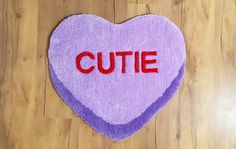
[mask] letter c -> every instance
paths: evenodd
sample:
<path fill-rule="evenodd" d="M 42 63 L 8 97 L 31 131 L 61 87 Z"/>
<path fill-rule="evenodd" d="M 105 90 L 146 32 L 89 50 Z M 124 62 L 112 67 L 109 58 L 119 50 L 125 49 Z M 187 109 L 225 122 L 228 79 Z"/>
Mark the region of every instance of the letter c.
<path fill-rule="evenodd" d="M 79 54 L 76 58 L 76 66 L 78 70 L 82 73 L 87 74 L 91 72 L 96 67 L 94 66 L 90 66 L 90 67 L 86 69 L 81 67 L 81 63 L 80 63 L 82 58 L 86 56 L 87 56 L 92 60 L 96 59 L 95 58 L 95 57 L 92 53 L 88 52 L 83 52 Z"/>

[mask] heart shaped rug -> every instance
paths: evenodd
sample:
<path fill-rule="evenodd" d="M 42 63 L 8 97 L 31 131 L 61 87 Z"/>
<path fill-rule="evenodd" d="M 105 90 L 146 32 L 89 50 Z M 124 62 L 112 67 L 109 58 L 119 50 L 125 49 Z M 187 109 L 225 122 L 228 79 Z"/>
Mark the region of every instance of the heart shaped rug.
<path fill-rule="evenodd" d="M 174 94 L 179 86 L 184 73 L 186 56 L 184 39 L 182 33 L 174 23 L 164 17 L 156 15 L 148 15 L 138 16 L 121 24 L 114 24 L 98 16 L 86 14 L 69 16 L 65 19 L 56 27 L 51 36 L 49 49 L 48 53 L 50 76 L 55 89 L 64 102 L 79 116 L 87 123 L 98 132 L 115 140 L 122 140 L 130 136 L 145 125 L 171 98 Z"/>

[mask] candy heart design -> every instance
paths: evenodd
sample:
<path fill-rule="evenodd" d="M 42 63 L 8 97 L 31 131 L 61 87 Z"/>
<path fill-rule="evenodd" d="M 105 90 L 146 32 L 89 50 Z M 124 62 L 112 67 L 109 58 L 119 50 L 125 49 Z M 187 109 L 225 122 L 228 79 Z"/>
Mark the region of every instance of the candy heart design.
<path fill-rule="evenodd" d="M 145 15 L 136 17 L 121 24 L 114 24 L 98 16 L 85 14 L 71 16 L 63 20 L 56 28 L 52 34 L 48 53 L 50 74 L 51 79 L 55 89 L 64 102 L 81 118 L 98 132 L 115 140 L 123 140 L 134 133 L 145 125 L 171 98 L 176 91 L 182 79 L 184 71 L 186 58 L 184 38 L 181 32 L 176 25 L 164 17 L 156 15 Z"/>

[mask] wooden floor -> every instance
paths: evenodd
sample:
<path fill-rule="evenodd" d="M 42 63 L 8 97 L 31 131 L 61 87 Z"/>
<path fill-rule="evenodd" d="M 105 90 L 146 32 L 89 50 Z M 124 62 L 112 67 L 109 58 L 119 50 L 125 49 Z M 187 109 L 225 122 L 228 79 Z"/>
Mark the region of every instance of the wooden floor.
<path fill-rule="evenodd" d="M 0 149 L 236 149 L 236 0 L 0 0 Z M 187 67 L 182 85 L 175 97 L 167 104 L 164 109 L 142 129 L 130 138 L 122 142 L 115 142 L 97 133 L 73 113 L 60 99 L 53 88 L 49 79 L 47 55 L 48 41 L 50 34 L 60 20 L 69 15 L 77 13 L 91 13 L 105 18 L 113 22 L 118 23 L 137 15 L 150 13 L 159 14 L 167 17 L 177 24 L 183 32 L 186 40 L 187 54 Z"/>

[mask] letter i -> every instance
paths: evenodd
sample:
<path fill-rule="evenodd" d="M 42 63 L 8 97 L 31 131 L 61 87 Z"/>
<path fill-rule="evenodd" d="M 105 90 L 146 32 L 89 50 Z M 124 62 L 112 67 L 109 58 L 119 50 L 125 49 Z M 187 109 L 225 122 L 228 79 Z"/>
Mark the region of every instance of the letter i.
<path fill-rule="evenodd" d="M 134 64 L 135 68 L 135 73 L 139 73 L 139 52 L 137 50 L 135 53 L 135 66 Z"/>

